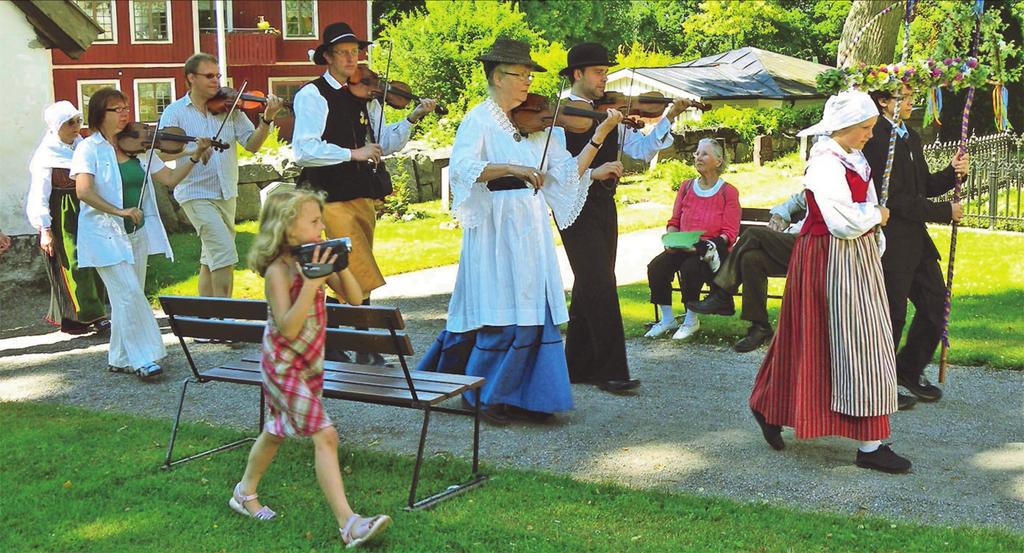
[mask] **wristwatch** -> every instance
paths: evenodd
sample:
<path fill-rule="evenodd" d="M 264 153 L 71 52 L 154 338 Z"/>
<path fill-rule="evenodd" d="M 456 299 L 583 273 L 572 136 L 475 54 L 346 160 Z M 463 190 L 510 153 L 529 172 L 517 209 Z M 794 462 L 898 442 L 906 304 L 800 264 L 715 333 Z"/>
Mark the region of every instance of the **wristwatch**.
<path fill-rule="evenodd" d="M 272 118 L 270 121 L 261 115 L 260 117 L 261 121 L 269 126 L 271 126 L 273 122 Z"/>

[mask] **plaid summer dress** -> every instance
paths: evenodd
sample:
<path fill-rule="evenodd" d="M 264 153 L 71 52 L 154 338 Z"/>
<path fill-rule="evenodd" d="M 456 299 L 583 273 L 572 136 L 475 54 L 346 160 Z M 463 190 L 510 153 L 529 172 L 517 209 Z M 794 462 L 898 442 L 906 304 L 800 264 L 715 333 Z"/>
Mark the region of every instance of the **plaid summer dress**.
<path fill-rule="evenodd" d="M 270 417 L 265 424 L 266 431 L 277 436 L 309 436 L 333 424 L 323 409 L 322 398 L 326 311 L 324 290 L 320 288 L 298 336 L 292 341 L 282 336 L 274 324 L 274 318 L 268 307 L 268 320 L 263 338 L 261 367 L 263 376 L 263 392 L 270 411 Z M 301 276 L 297 274 L 290 291 L 290 298 L 295 302 L 303 283 Z"/>

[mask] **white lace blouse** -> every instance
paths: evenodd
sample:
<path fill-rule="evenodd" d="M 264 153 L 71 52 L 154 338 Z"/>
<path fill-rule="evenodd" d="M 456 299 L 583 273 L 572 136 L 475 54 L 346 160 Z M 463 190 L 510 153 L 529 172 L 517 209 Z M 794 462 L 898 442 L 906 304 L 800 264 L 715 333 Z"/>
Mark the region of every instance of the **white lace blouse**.
<path fill-rule="evenodd" d="M 578 173 L 577 162 L 566 149 L 564 132 L 557 127 L 552 135 L 544 167 L 545 185 L 537 195 L 531 188 L 492 192 L 478 178 L 488 164 L 497 163 L 539 167 L 547 132 L 537 132 L 521 138 L 500 107 L 488 99 L 468 112 L 458 129 L 452 151 L 449 172 L 453 200 L 452 211 L 464 230 L 458 276 L 449 306 L 447 329 L 453 332 L 463 332 L 486 326 L 542 326 L 549 311 L 555 325 L 567 321 L 568 317 L 549 215 L 550 211 L 559 228 L 565 229 L 574 222 L 583 207 L 591 181 L 588 169 L 581 178 Z"/>

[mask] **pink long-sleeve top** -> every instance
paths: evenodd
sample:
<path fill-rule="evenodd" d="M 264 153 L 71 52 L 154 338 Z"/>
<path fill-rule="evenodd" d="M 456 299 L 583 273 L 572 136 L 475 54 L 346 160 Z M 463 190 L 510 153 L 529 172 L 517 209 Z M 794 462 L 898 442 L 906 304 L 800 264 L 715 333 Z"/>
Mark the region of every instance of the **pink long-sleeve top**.
<path fill-rule="evenodd" d="M 667 221 L 668 226 L 677 228 L 681 231 L 703 230 L 702 239 L 711 239 L 721 236 L 725 238 L 730 248 L 736 241 L 739 233 L 741 217 L 741 208 L 738 197 L 738 189 L 721 179 L 709 190 L 705 191 L 696 186 L 696 179 L 690 179 L 681 184 L 675 200 L 671 218 Z"/>

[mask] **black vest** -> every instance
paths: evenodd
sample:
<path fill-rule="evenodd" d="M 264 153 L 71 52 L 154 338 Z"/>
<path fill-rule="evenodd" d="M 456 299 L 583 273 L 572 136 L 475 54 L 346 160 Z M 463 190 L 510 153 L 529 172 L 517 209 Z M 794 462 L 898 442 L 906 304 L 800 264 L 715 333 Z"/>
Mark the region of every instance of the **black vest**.
<path fill-rule="evenodd" d="M 315 86 L 327 102 L 328 110 L 324 131 L 321 137 L 325 142 L 349 149 L 356 149 L 366 145 L 369 127 L 366 104 L 351 94 L 347 86 L 336 90 L 322 76 L 303 86 Z M 373 169 L 369 163 L 364 161 L 349 161 L 327 166 L 303 168 L 298 180 L 304 186 L 325 192 L 327 202 L 334 202 L 373 197 L 372 180 Z"/>
<path fill-rule="evenodd" d="M 618 127 L 616 126 L 607 136 L 591 163 L 590 168 L 595 168 L 607 162 L 616 161 L 618 154 Z M 582 133 L 573 133 L 566 131 L 566 147 L 572 156 L 578 156 L 591 140 L 597 127 L 596 122 L 589 131 Z M 591 190 L 603 189 L 614 193 L 616 182 L 614 178 L 596 182 L 603 186 L 597 187 L 592 186 Z"/>

